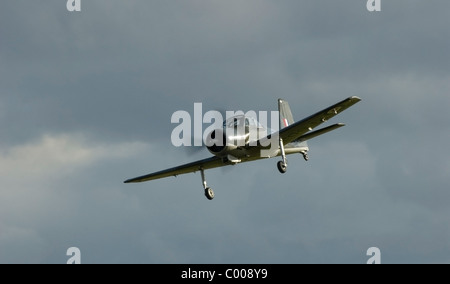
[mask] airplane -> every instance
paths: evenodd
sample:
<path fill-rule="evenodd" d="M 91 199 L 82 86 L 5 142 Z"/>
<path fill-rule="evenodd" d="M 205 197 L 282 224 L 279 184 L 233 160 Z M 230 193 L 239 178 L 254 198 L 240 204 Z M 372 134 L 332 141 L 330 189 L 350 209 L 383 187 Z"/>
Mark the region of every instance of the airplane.
<path fill-rule="evenodd" d="M 237 115 L 224 121 L 222 129 L 217 129 L 208 134 L 205 144 L 212 157 L 127 180 L 123 183 L 136 183 L 143 182 L 200 171 L 205 195 L 208 200 L 212 200 L 215 196 L 214 190 L 206 184 L 205 171 L 210 169 L 281 156 L 281 160 L 276 164 L 280 173 L 285 174 L 288 166 L 286 155 L 300 153 L 307 162 L 309 158 L 308 154 L 309 148 L 306 141 L 346 125 L 339 123 L 317 130 L 312 130 L 348 108 L 362 100 L 358 97 L 353 96 L 299 121 L 295 122 L 288 102 L 283 99 L 278 99 L 278 105 L 280 130 L 275 132 L 261 125 L 255 118 L 244 115 Z"/>

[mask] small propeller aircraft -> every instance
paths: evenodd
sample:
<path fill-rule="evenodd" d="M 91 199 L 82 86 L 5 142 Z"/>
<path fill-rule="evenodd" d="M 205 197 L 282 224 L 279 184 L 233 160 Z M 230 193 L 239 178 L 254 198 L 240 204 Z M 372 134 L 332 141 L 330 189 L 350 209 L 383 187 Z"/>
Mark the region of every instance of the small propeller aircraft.
<path fill-rule="evenodd" d="M 214 156 L 201 160 L 142 176 L 124 181 L 127 183 L 135 183 L 148 181 L 200 171 L 206 199 L 212 200 L 215 196 L 214 192 L 207 184 L 205 176 L 205 170 L 257 160 L 281 156 L 281 160 L 276 164 L 280 173 L 287 173 L 287 155 L 300 153 L 307 162 L 309 148 L 306 141 L 313 138 L 344 126 L 345 124 L 339 123 L 317 130 L 311 131 L 321 124 L 360 101 L 359 97 L 353 96 L 344 100 L 302 120 L 295 122 L 288 102 L 282 99 L 278 99 L 278 106 L 280 130 L 273 132 L 259 123 L 255 118 L 242 115 L 235 116 L 224 121 L 222 129 L 213 130 L 207 137 L 205 142 L 207 148 Z"/>

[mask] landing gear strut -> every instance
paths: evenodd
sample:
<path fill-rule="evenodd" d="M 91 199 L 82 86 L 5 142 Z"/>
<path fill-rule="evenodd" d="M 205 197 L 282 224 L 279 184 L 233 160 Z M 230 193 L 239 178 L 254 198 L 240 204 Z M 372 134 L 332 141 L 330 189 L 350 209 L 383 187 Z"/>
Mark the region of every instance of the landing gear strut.
<path fill-rule="evenodd" d="M 214 199 L 215 195 L 213 190 L 211 189 L 213 188 L 208 187 L 207 184 L 205 177 L 204 171 L 202 167 L 200 170 L 201 172 L 202 182 L 205 193 L 206 198 L 209 200 L 210 200 Z"/>
<path fill-rule="evenodd" d="M 281 151 L 281 154 L 282 160 L 277 163 L 278 170 L 283 174 L 287 172 L 287 160 L 285 152 L 284 145 L 282 138 L 280 136 L 279 141 L 279 143 Z"/>

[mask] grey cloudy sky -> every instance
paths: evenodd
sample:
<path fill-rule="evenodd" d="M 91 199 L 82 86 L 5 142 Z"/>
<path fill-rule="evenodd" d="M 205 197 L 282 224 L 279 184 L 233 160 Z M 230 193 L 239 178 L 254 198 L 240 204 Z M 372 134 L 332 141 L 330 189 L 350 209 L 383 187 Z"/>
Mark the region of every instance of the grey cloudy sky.
<path fill-rule="evenodd" d="M 382 0 L 382 12 L 368 13 L 365 0 L 276 1 L 262 0 L 211 1 L 201 0 L 175 1 L 112 0 L 82 1 L 82 12 L 68 13 L 65 1 L 7 1 L 1 3 L 0 17 L 0 263 L 65 263 L 67 248 L 80 247 L 83 263 L 366 263 L 368 247 L 379 247 L 383 263 L 450 263 L 450 162 L 448 151 L 450 136 L 450 35 L 449 0 Z M 124 185 L 122 180 L 209 156 L 207 151 L 193 153 L 171 146 L 170 135 L 174 127 L 169 120 L 176 110 L 193 111 L 194 102 L 202 102 L 204 110 L 275 110 L 278 97 L 289 100 L 295 119 L 300 119 L 354 94 L 364 100 L 332 120 L 348 126 L 309 142 L 311 160 L 305 163 L 300 155 L 289 158 L 290 166 L 287 175 L 279 175 L 275 158 L 207 172 L 208 183 L 215 189 L 216 197 L 212 202 L 205 199 L 198 173 L 136 185 Z"/>

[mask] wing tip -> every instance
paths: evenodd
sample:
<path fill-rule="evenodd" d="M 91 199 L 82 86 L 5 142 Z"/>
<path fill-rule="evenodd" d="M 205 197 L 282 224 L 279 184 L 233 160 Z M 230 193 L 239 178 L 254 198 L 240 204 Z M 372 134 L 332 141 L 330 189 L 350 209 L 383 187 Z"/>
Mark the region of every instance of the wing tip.
<path fill-rule="evenodd" d="M 358 102 L 362 100 L 360 97 L 356 96 L 353 96 L 349 97 L 349 99 L 354 101 Z"/>

